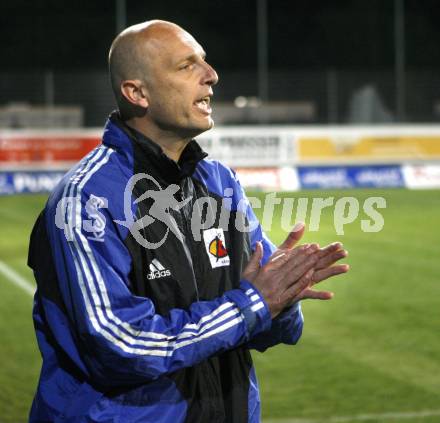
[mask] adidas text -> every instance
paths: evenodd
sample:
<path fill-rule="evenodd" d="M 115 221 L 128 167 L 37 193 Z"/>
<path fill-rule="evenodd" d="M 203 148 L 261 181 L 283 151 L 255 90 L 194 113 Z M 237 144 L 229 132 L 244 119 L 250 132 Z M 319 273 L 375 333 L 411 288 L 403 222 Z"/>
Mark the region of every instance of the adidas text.
<path fill-rule="evenodd" d="M 168 276 L 171 276 L 171 274 L 170 270 L 160 270 L 155 271 L 150 271 L 150 272 L 147 276 L 148 279 L 151 280 Z"/>

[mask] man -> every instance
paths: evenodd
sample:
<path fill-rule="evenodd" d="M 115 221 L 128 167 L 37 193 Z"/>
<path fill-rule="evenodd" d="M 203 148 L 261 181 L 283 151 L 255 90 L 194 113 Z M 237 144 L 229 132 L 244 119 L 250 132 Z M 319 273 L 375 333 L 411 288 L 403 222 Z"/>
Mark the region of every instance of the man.
<path fill-rule="evenodd" d="M 295 344 L 301 334 L 303 321 L 299 300 L 307 298 L 330 299 L 332 293 L 312 290 L 313 285 L 331 276 L 346 272 L 347 265 L 332 265 L 347 254 L 338 243 L 321 249 L 314 243 L 293 248 L 304 232 L 304 225 L 299 224 L 277 250 L 266 238 L 233 172 L 219 163 L 208 159 L 193 138 L 212 127 L 210 99 L 218 79 L 216 72 L 205 60 L 205 52 L 192 36 L 176 25 L 162 21 L 150 21 L 127 29 L 114 40 L 109 56 L 110 76 L 119 111 L 111 115 L 104 132 L 103 143 L 68 173 L 50 197 L 33 230 L 28 263 L 34 270 L 38 288 L 35 298 L 34 321 L 43 363 L 39 384 L 30 415 L 30 421 L 113 422 L 258 422 L 260 418 L 259 394 L 249 349 L 263 350 L 279 343 Z"/>

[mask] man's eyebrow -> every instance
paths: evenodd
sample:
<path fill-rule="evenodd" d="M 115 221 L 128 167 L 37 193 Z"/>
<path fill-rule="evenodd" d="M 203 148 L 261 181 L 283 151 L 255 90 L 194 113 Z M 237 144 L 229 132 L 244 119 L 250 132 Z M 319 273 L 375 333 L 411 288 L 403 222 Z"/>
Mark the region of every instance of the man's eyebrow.
<path fill-rule="evenodd" d="M 186 61 L 190 61 L 192 62 L 196 61 L 199 56 L 201 56 L 204 60 L 206 57 L 206 53 L 207 52 L 203 51 L 199 54 L 193 53 L 185 57 L 178 61 L 180 62 L 178 63 Z"/>

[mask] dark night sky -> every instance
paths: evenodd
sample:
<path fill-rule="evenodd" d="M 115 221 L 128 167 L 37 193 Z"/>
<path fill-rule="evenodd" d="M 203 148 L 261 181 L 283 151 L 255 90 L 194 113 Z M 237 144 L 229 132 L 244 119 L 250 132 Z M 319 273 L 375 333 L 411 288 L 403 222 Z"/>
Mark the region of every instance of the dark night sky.
<path fill-rule="evenodd" d="M 366 70 L 378 68 L 389 68 L 393 66 L 393 0 L 314 0 L 292 1 L 268 0 L 269 30 L 269 63 L 271 68 L 361 68 Z M 108 48 L 115 34 L 114 0 L 65 1 L 45 0 L 3 0 L 0 5 L 1 51 L 1 69 L 44 69 L 101 68 L 105 67 Z M 149 1 L 127 0 L 127 23 L 131 24 L 154 18 L 172 20 L 191 32 L 206 49 L 209 61 L 219 69 L 245 69 L 254 68 L 256 63 L 256 0 L 231 1 Z M 407 66 L 413 68 L 440 67 L 440 5 L 438 0 L 405 0 L 407 55 Z"/>

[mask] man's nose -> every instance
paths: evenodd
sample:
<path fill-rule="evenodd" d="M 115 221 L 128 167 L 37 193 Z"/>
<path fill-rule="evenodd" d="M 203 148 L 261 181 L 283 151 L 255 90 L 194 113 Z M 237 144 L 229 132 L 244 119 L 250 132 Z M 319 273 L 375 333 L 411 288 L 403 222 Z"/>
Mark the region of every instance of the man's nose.
<path fill-rule="evenodd" d="M 205 63 L 205 70 L 203 82 L 204 84 L 213 85 L 217 84 L 218 80 L 219 79 L 217 74 L 213 67 L 207 63 Z"/>

